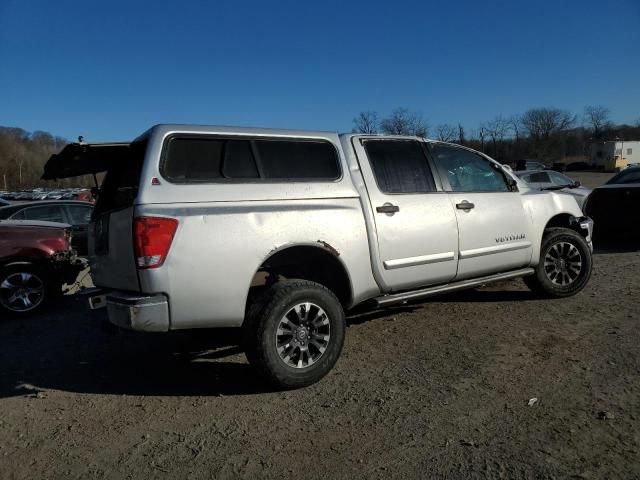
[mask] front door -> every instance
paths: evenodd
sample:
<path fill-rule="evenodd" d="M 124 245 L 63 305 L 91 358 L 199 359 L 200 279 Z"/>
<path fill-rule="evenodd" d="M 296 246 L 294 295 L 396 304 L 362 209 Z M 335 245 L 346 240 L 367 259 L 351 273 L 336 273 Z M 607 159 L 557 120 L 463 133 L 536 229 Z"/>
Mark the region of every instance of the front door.
<path fill-rule="evenodd" d="M 456 213 L 459 232 L 459 259 L 456 279 L 461 280 L 487 274 L 507 271 L 528 265 L 532 255 L 532 248 L 530 228 L 531 223 L 525 211 L 518 191 L 513 191 L 507 181 L 507 177 L 499 165 L 468 149 L 447 144 L 431 143 L 429 149 Z"/>
<path fill-rule="evenodd" d="M 377 238 L 377 255 L 373 254 L 376 279 L 386 291 L 396 291 L 424 285 L 444 283 L 454 278 L 456 274 L 458 233 L 455 213 L 446 193 L 442 191 L 425 152 L 424 144 L 416 140 L 353 137 L 353 141 L 368 193 Z"/>

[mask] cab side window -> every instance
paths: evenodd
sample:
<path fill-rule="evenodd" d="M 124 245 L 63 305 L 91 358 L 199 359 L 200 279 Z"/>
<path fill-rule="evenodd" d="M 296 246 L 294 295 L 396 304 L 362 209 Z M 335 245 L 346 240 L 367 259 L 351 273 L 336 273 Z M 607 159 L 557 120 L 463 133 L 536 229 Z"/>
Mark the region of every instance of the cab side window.
<path fill-rule="evenodd" d="M 441 175 L 448 180 L 452 191 L 457 192 L 506 192 L 510 190 L 503 173 L 500 168 L 479 155 L 465 149 L 448 145 L 433 144 L 429 147 L 434 160 L 439 169 Z"/>

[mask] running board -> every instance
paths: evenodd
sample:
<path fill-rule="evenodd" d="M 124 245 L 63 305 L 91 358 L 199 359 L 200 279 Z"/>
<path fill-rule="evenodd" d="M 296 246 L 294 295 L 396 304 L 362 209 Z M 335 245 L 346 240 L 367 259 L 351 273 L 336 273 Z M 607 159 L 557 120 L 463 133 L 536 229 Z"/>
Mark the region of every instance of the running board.
<path fill-rule="evenodd" d="M 418 300 L 445 293 L 476 287 L 488 283 L 520 277 L 528 276 L 534 273 L 533 267 L 516 270 L 462 281 L 400 293 L 387 295 L 372 299 L 378 307 L 390 306 L 395 304 Z"/>

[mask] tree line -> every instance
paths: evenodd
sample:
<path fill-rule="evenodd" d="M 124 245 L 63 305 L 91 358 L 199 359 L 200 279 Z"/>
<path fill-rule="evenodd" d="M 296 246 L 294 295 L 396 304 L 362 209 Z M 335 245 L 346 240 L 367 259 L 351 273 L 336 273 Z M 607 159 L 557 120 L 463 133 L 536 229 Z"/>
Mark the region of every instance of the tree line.
<path fill-rule="evenodd" d="M 66 139 L 43 131 L 28 132 L 21 128 L 5 127 L 0 127 L 0 190 L 16 190 L 25 188 L 42 187 L 54 188 L 84 186 L 93 186 L 93 182 L 90 178 L 84 177 L 65 179 L 54 182 L 40 180 L 46 162 L 52 154 L 57 153 L 70 141 Z"/>
<path fill-rule="evenodd" d="M 553 107 L 533 108 L 522 113 L 508 116 L 498 115 L 492 119 L 484 122 L 475 130 L 466 130 L 461 123 L 453 124 L 438 124 L 432 128 L 422 114 L 405 108 L 397 108 L 385 117 L 380 117 L 376 111 L 362 111 L 353 120 L 353 133 L 373 134 L 380 133 L 428 137 L 441 141 L 461 144 L 484 152 L 501 162 L 512 164 L 521 159 L 535 159 L 549 164 L 559 162 L 566 164 L 578 161 L 589 162 L 590 148 L 593 142 L 621 139 L 628 140 L 640 140 L 640 116 L 634 125 L 621 124 L 617 125 L 611 121 L 609 108 L 599 105 L 585 107 L 580 117 L 566 110 Z"/>
<path fill-rule="evenodd" d="M 361 111 L 353 120 L 353 132 L 369 134 L 381 133 L 427 137 L 442 141 L 457 143 L 482 151 L 503 163 L 512 163 L 522 159 L 536 159 L 548 163 L 561 162 L 588 161 L 590 145 L 596 141 L 620 139 L 629 140 L 640 140 L 640 117 L 634 125 L 617 125 L 611 122 L 609 108 L 598 106 L 586 106 L 580 116 L 556 107 L 532 108 L 521 114 L 507 116 L 499 115 L 482 123 L 477 129 L 467 130 L 461 123 L 451 124 L 437 124 L 432 128 L 422 113 L 399 107 L 386 116 L 381 116 L 375 111 Z M 89 177 L 65 179 L 54 182 L 40 180 L 44 165 L 51 155 L 58 152 L 68 143 L 67 139 L 42 131 L 28 132 L 20 128 L 0 127 L 0 190 L 14 190 L 39 186 L 52 187 L 93 186 L 93 180 Z"/>

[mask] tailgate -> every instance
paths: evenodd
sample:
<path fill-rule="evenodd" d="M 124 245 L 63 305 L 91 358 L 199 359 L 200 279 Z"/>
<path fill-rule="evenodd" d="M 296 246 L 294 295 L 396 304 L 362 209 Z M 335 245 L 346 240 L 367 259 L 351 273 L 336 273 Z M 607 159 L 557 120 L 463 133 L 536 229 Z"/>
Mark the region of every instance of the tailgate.
<path fill-rule="evenodd" d="M 88 231 L 89 257 L 93 282 L 98 287 L 117 290 L 132 291 L 139 291 L 139 286 L 133 242 L 133 214 L 139 186 L 141 171 L 145 159 L 149 135 L 145 134 L 129 144 L 70 144 L 57 155 L 53 155 L 46 164 L 43 178 L 60 178 L 105 172 L 104 178 L 100 187 Z"/>
<path fill-rule="evenodd" d="M 94 285 L 98 287 L 129 291 L 139 291 L 139 285 L 134 252 L 132 227 L 134 206 L 120 210 L 103 213 L 92 222 L 89 228 L 89 245 L 91 274 Z"/>
<path fill-rule="evenodd" d="M 119 161 L 112 161 L 108 168 L 100 189 L 89 230 L 89 253 L 94 284 L 98 287 L 129 291 L 139 291 L 139 286 L 133 240 L 133 217 L 135 201 L 137 196 L 141 171 L 148 143 L 147 139 L 131 143 L 129 154 Z"/>

